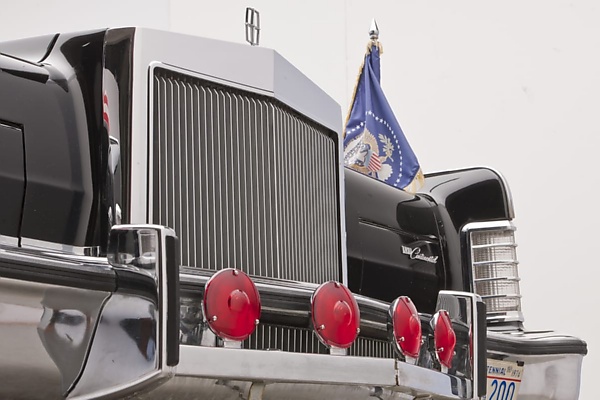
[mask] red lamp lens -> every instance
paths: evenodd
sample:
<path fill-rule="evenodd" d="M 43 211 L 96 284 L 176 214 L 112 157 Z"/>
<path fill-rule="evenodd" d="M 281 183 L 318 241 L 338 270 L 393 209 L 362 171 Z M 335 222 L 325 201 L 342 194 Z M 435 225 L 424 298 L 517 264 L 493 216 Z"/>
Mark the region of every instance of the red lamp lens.
<path fill-rule="evenodd" d="M 261 306 L 258 290 L 250 278 L 244 272 L 234 269 L 224 269 L 213 275 L 206 284 L 203 304 L 204 312 L 209 326 L 214 333 L 222 338 L 239 341 L 245 340 L 254 330 L 260 316 Z"/>
<path fill-rule="evenodd" d="M 420 319 L 416 307 L 409 297 L 405 296 L 400 296 L 391 304 L 390 311 L 394 341 L 398 350 L 404 355 L 414 358 L 418 358 L 422 341 L 422 331 Z"/>
<path fill-rule="evenodd" d="M 444 310 L 440 310 L 433 316 L 434 328 L 434 335 L 435 351 L 440 364 L 448 368 L 451 368 L 452 360 L 456 344 L 456 337 L 448 312 Z"/>
<path fill-rule="evenodd" d="M 346 348 L 350 347 L 358 335 L 360 324 L 360 313 L 358 305 L 350 290 L 342 284 L 333 281 L 329 281 L 318 287 L 313 294 L 311 301 L 312 321 L 317 335 L 321 341 L 329 347 Z"/>

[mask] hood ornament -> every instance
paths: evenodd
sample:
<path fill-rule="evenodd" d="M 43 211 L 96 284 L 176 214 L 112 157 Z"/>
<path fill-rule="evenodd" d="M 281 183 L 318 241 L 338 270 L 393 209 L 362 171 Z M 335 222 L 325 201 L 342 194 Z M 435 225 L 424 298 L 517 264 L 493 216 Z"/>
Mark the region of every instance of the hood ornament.
<path fill-rule="evenodd" d="M 245 24 L 246 40 L 250 45 L 255 46 L 259 45 L 260 33 L 260 17 L 259 12 L 255 9 L 247 6 L 245 17 Z"/>

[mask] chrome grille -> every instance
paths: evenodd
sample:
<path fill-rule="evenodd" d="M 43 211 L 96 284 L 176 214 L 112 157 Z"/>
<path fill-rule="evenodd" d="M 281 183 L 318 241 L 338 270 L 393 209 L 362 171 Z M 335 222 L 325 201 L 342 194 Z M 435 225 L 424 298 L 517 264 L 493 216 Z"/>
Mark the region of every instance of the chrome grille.
<path fill-rule="evenodd" d="M 348 350 L 348 355 L 365 357 L 384 358 L 395 358 L 395 353 L 391 342 L 388 341 L 359 337 Z"/>
<path fill-rule="evenodd" d="M 319 340 L 312 330 L 265 324 L 259 324 L 253 334 L 244 342 L 244 348 L 263 350 L 277 350 L 289 352 L 327 354 L 328 350 Z"/>
<path fill-rule="evenodd" d="M 173 71 L 155 68 L 153 80 L 153 99 L 151 105 L 153 145 L 153 187 L 152 222 L 174 228 L 180 240 L 182 265 L 218 270 L 230 267 L 240 268 L 251 275 L 316 283 L 341 279 L 341 254 L 339 228 L 338 147 L 336 135 L 293 111 L 274 99 L 216 84 Z"/>
<path fill-rule="evenodd" d="M 329 350 L 318 339 L 313 330 L 280 326 L 265 324 L 259 324 L 256 330 L 244 343 L 244 348 L 263 350 L 277 350 L 291 352 L 323 354 L 328 354 Z M 383 358 L 394 358 L 395 354 L 391 343 L 387 341 L 362 337 L 358 337 L 348 350 L 347 354 L 353 356 Z"/>

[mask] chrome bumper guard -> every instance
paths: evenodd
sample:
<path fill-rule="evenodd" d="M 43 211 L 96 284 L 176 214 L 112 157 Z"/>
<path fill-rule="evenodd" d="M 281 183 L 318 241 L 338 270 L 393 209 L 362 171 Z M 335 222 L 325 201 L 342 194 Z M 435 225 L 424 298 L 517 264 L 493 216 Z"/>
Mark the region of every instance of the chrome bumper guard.
<path fill-rule="evenodd" d="M 117 290 L 105 303 L 89 350 L 85 366 L 67 397 L 72 400 L 98 398 L 127 398 L 136 393 L 146 391 L 159 385 L 173 376 L 175 367 L 179 361 L 179 289 L 177 237 L 171 229 L 156 225 L 116 225 L 111 228 L 107 258 L 117 276 L 119 284 Z M 130 350 L 134 347 L 138 350 L 133 358 Z M 122 338 L 124 332 L 128 333 L 128 339 Z M 138 352 L 144 356 L 139 358 Z"/>

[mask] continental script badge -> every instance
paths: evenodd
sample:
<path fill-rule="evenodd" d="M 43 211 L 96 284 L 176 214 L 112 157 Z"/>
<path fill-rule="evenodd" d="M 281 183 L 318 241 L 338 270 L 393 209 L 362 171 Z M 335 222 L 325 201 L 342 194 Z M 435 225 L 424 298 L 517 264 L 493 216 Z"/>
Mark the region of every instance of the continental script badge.
<path fill-rule="evenodd" d="M 412 248 L 408 246 L 402 246 L 402 253 L 409 256 L 410 259 L 415 259 L 424 261 L 430 263 L 434 264 L 437 263 L 438 257 L 439 256 L 427 256 L 421 253 L 421 248 L 417 247 L 416 248 Z"/>

